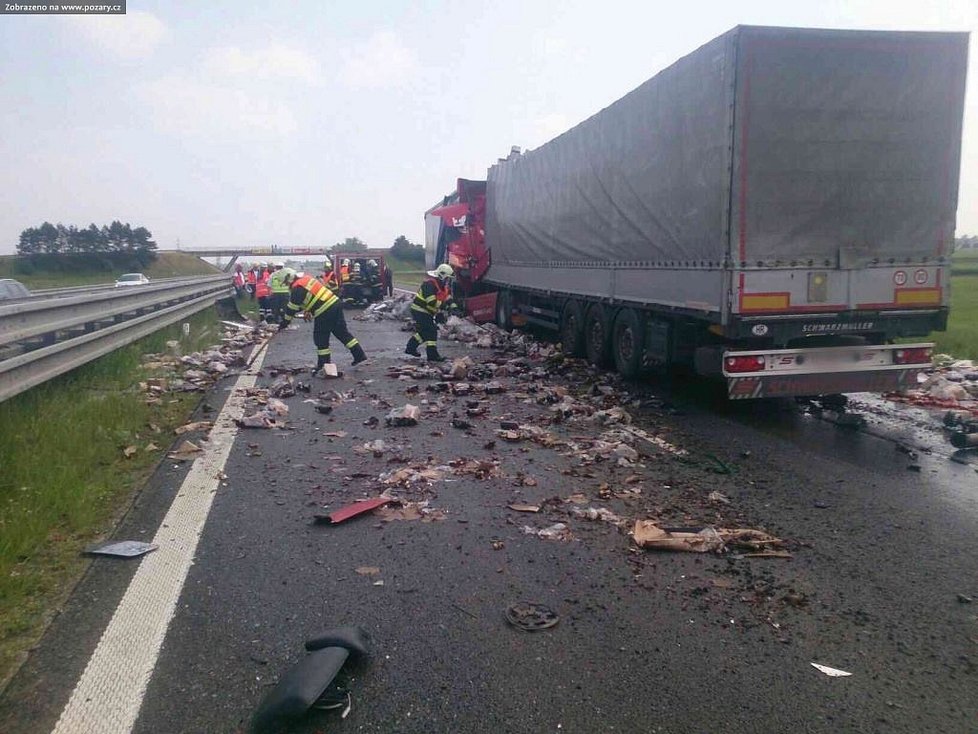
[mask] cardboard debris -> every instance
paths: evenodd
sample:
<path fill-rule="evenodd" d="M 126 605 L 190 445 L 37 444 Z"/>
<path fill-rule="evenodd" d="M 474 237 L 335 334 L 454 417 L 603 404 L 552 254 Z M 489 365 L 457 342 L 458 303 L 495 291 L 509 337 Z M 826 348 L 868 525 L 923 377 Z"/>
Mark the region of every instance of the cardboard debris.
<path fill-rule="evenodd" d="M 446 518 L 446 513 L 440 509 L 429 508 L 427 500 L 419 502 L 411 502 L 401 501 L 399 506 L 389 505 L 380 509 L 377 514 L 383 522 L 420 520 L 424 522 L 442 521 Z"/>
<path fill-rule="evenodd" d="M 169 458 L 176 460 L 187 460 L 195 458 L 198 455 L 204 451 L 202 449 L 191 441 L 185 440 L 178 447 L 178 448 L 169 454 Z"/>
<path fill-rule="evenodd" d="M 541 509 L 541 505 L 524 504 L 514 503 L 506 505 L 510 509 L 519 512 L 538 513 Z"/>
<path fill-rule="evenodd" d="M 137 447 L 133 446 L 126 446 L 123 450 L 124 457 L 128 459 L 133 457 L 137 452 Z"/>
<path fill-rule="evenodd" d="M 522 526 L 521 531 L 527 534 L 534 535 L 540 538 L 550 540 L 570 540 L 572 536 L 566 524 L 562 523 L 557 523 L 542 529 L 535 528 L 530 526 Z"/>
<path fill-rule="evenodd" d="M 243 428 L 270 429 L 281 428 L 282 426 L 274 419 L 264 412 L 258 412 L 235 420 L 236 425 Z"/>
<path fill-rule="evenodd" d="M 385 419 L 388 426 L 401 427 L 413 426 L 417 425 L 421 415 L 420 407 L 409 403 L 401 408 L 391 410 Z"/>
<path fill-rule="evenodd" d="M 196 421 L 194 422 L 188 423 L 174 429 L 174 433 L 179 436 L 189 432 L 200 431 L 208 431 L 213 427 L 213 423 L 210 421 Z"/>
<path fill-rule="evenodd" d="M 650 520 L 638 520 L 635 525 L 633 532 L 633 540 L 639 547 L 657 550 L 661 550 L 704 553 L 712 551 L 719 552 L 723 550 L 724 544 L 715 529 L 709 527 L 696 530 L 691 529 L 669 531 L 659 527 Z"/>
<path fill-rule="evenodd" d="M 355 569 L 355 572 L 359 575 L 371 576 L 372 575 L 378 575 L 381 570 L 379 567 L 371 566 L 360 566 Z"/>
<path fill-rule="evenodd" d="M 628 523 L 628 520 L 619 516 L 606 508 L 587 507 L 587 508 L 572 507 L 570 510 L 573 515 L 587 520 L 608 522 L 615 525 L 622 526 Z"/>
<path fill-rule="evenodd" d="M 783 541 L 760 530 L 742 528 L 736 529 L 717 529 L 709 526 L 700 528 L 661 528 L 652 520 L 640 520 L 635 523 L 633 534 L 634 542 L 640 547 L 645 549 L 690 552 L 722 552 L 731 547 L 743 548 L 764 553 L 763 557 L 773 557 L 790 558 L 790 554 L 780 552 L 776 554 L 769 549 L 774 546 L 783 545 Z"/>

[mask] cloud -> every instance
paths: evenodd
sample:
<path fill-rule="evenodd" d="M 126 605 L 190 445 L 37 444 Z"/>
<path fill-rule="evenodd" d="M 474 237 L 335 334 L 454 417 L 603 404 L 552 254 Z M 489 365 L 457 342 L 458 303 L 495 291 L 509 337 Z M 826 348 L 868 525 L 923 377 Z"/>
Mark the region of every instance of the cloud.
<path fill-rule="evenodd" d="M 381 31 L 374 34 L 363 43 L 356 47 L 340 69 L 340 79 L 349 86 L 356 88 L 377 88 L 402 86 L 416 76 L 420 69 L 420 64 L 414 51 L 403 44 L 395 33 L 388 31 Z"/>
<path fill-rule="evenodd" d="M 568 49 L 568 43 L 566 39 L 562 37 L 548 34 L 540 34 L 534 40 L 534 46 L 537 54 L 546 57 L 551 57 L 563 55 Z"/>
<path fill-rule="evenodd" d="M 158 128 L 167 132 L 190 136 L 237 137 L 279 137 L 293 134 L 297 128 L 296 119 L 288 105 L 249 91 L 195 80 L 178 76 L 168 76 L 141 85 L 136 89 L 137 96 Z"/>
<path fill-rule="evenodd" d="M 295 79 L 312 84 L 318 80 L 320 74 L 318 61 L 306 52 L 280 44 L 273 44 L 265 48 L 247 52 L 235 46 L 213 48 L 206 53 L 202 63 L 204 71 L 216 76 L 245 76 L 262 80 L 275 79 Z"/>
<path fill-rule="evenodd" d="M 168 29 L 162 21 L 151 13 L 143 11 L 132 11 L 124 15 L 110 15 L 88 16 L 69 15 L 60 16 L 91 43 L 106 54 L 122 59 L 139 59 L 149 57 L 168 34 Z"/>

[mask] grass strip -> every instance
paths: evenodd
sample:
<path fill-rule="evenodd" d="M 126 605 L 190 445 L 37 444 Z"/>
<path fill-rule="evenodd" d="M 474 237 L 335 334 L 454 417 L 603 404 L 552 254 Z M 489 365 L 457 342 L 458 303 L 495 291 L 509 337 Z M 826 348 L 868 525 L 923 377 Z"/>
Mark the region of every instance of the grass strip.
<path fill-rule="evenodd" d="M 188 319 L 191 334 L 183 336 L 183 325 L 178 323 L 2 403 L 4 419 L 0 425 L 0 660 L 0 687 L 7 681 L 90 562 L 79 554 L 82 548 L 109 534 L 173 441 L 173 428 L 185 423 L 200 401 L 200 393 L 166 394 L 160 405 L 148 405 L 137 383 L 151 374 L 140 365 L 143 354 L 165 351 L 167 340 L 180 340 L 182 352 L 189 353 L 217 343 L 221 334 L 216 310 L 212 307 Z M 138 450 L 128 459 L 122 451 L 132 445 Z"/>

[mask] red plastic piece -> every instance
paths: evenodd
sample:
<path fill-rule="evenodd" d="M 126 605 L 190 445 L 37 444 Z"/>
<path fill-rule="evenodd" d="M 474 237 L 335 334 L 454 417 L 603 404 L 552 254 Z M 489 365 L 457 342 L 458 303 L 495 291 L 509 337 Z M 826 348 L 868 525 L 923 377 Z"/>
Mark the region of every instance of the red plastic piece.
<path fill-rule="evenodd" d="M 373 510 L 387 504 L 392 501 L 391 498 L 378 497 L 376 498 L 357 502 L 339 509 L 327 516 L 327 520 L 328 524 L 337 524 L 356 516 Z"/>

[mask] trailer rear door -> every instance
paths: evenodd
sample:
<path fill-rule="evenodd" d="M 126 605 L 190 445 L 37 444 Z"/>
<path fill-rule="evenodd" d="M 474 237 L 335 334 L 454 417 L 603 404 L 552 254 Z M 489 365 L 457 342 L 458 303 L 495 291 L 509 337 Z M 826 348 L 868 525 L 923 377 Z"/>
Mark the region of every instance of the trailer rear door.
<path fill-rule="evenodd" d="M 954 233 L 968 36 L 960 33 L 911 33 L 809 30 L 743 27 L 738 34 L 730 251 L 736 270 L 734 312 L 742 314 L 829 311 L 850 309 L 931 308 L 947 304 L 946 279 L 941 260 L 949 254 Z"/>

